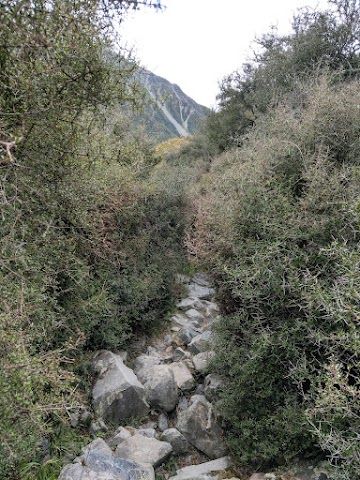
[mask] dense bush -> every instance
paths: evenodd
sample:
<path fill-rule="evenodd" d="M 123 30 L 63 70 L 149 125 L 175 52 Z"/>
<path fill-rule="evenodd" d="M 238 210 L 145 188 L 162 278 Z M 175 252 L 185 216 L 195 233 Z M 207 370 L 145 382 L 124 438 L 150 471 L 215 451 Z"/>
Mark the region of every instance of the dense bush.
<path fill-rule="evenodd" d="M 199 183 L 195 200 L 193 225 L 189 232 L 189 247 L 193 254 L 209 268 L 215 278 L 224 314 L 217 326 L 217 345 L 214 369 L 225 377 L 224 389 L 218 406 L 226 425 L 228 443 L 235 458 L 242 464 L 261 466 L 282 462 L 301 452 L 314 452 L 319 445 L 330 457 L 341 478 L 356 478 L 360 473 L 358 450 L 356 446 L 360 424 L 359 411 L 359 299 L 356 285 L 359 280 L 359 203 L 360 113 L 358 104 L 360 86 L 357 81 L 334 85 L 334 77 L 321 76 L 310 82 L 295 82 L 291 93 L 274 110 L 257 119 L 257 125 L 243 141 L 243 147 L 223 154 L 214 161 L 209 174 Z"/>
<path fill-rule="evenodd" d="M 49 440 L 50 455 L 58 456 L 63 438 L 70 438 L 69 430 L 61 426 L 69 423 L 70 414 L 86 401 L 79 388 L 78 365 L 82 352 L 95 349 L 124 347 L 132 335 L 149 333 L 160 321 L 172 302 L 173 279 L 183 260 L 182 243 L 183 223 L 181 213 L 184 206 L 182 190 L 169 181 L 167 187 L 148 177 L 156 160 L 150 144 L 136 131 L 131 131 L 118 110 L 120 104 L 135 105 L 137 100 L 133 74 L 135 66 L 125 53 L 110 54 L 113 17 L 134 6 L 159 2 L 137 1 L 104 2 L 81 0 L 75 2 L 42 0 L 1 2 L 2 26 L 0 37 L 0 190 L 1 214 L 0 296 L 1 300 L 0 331 L 1 368 L 0 373 L 0 431 L 0 469 L 3 478 L 17 478 L 26 470 L 32 479 L 41 467 L 40 441 Z"/>

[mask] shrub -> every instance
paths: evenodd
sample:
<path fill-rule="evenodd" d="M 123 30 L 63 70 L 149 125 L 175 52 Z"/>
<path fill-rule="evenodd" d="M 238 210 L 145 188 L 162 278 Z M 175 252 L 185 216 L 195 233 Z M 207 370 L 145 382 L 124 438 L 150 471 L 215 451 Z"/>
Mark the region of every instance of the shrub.
<path fill-rule="evenodd" d="M 358 276 L 359 255 L 358 174 L 360 153 L 358 96 L 360 89 L 358 81 L 334 86 L 327 76 L 294 86 L 295 96 L 302 101 L 296 105 L 290 96 L 275 109 L 257 120 L 257 127 L 249 133 L 242 148 L 224 153 L 213 162 L 210 173 L 198 184 L 192 229 L 188 231 L 189 248 L 209 269 L 215 278 L 224 315 L 216 326 L 217 342 L 214 369 L 225 377 L 224 389 L 218 407 L 223 416 L 232 453 L 239 462 L 258 467 L 283 461 L 301 452 L 314 451 L 317 444 L 336 462 L 344 478 L 354 478 L 359 472 L 355 441 L 359 426 L 358 333 L 355 319 L 359 316 L 358 297 L 355 286 Z"/>

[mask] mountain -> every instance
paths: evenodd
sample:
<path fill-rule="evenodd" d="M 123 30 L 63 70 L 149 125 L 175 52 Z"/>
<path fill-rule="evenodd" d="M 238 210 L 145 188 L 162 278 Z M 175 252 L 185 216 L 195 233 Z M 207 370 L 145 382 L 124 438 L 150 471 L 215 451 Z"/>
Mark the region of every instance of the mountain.
<path fill-rule="evenodd" d="M 144 69 L 137 73 L 140 85 L 144 88 L 146 100 L 146 104 L 141 113 L 137 115 L 137 121 L 141 124 L 145 126 L 146 130 L 151 136 L 155 136 L 160 141 L 164 141 L 176 137 L 185 137 L 195 132 L 199 129 L 210 109 L 200 105 L 184 93 L 178 85 L 170 83 L 169 81 Z"/>

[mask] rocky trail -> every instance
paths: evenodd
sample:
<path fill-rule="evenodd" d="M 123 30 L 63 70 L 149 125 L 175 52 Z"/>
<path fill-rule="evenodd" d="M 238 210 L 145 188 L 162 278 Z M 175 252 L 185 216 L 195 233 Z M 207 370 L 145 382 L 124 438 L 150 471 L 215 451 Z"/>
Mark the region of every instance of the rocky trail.
<path fill-rule="evenodd" d="M 300 476 L 292 477 L 279 477 L 273 473 L 255 473 L 249 478 L 236 473 L 224 442 L 221 424 L 214 411 L 213 404 L 221 387 L 221 378 L 208 372 L 208 365 L 213 353 L 211 349 L 212 325 L 219 315 L 218 305 L 213 301 L 215 292 L 205 275 L 197 274 L 190 278 L 180 274 L 178 279 L 187 295 L 177 304 L 178 311 L 171 319 L 170 325 L 161 338 L 144 347 L 145 352 L 130 361 L 126 352 L 118 354 L 107 351 L 97 352 L 93 364 L 94 383 L 92 393 L 92 403 L 96 418 L 91 426 L 95 439 L 82 450 L 82 454 L 62 470 L 59 480 L 152 480 L 156 478 L 168 480 L 217 480 L 225 478 L 234 479 L 238 476 L 252 480 L 274 480 L 278 478 L 291 478 L 325 480 L 326 476 L 307 467 Z M 129 420 L 136 427 L 126 425 Z"/>

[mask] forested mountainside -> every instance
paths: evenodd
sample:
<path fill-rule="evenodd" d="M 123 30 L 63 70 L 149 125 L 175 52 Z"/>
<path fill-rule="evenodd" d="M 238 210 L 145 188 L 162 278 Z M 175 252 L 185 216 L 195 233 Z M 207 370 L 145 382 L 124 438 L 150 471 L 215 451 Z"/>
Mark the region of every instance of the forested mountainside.
<path fill-rule="evenodd" d="M 89 395 L 94 376 L 93 359 L 95 351 L 128 352 L 128 363 L 168 327 L 170 315 L 185 289 L 177 274 L 205 270 L 216 290 L 216 304 L 198 302 L 199 290 L 208 287 L 201 275 L 186 302 L 196 308 L 189 316 L 205 312 L 213 330 L 206 338 L 213 352 L 204 369 L 219 380 L 216 399 L 210 407 L 202 398 L 189 399 L 196 386 L 183 393 L 183 404 L 152 405 L 151 415 L 170 421 L 191 400 L 202 413 L 206 409 L 205 432 L 215 415 L 222 430 L 221 454 L 228 452 L 234 465 L 230 475 L 246 480 L 255 472 L 273 471 L 270 478 L 283 479 L 277 469 L 299 459 L 325 463 L 329 480 L 353 480 L 360 477 L 359 437 L 360 425 L 359 293 L 360 277 L 359 225 L 360 215 L 360 0 L 330 0 L 325 10 L 301 10 L 294 16 L 292 33 L 282 36 L 273 29 L 258 40 L 259 48 L 254 59 L 223 80 L 219 94 L 219 110 L 209 112 L 199 132 L 159 147 L 124 112 L 148 106 L 134 73 L 136 67 L 125 51 L 113 55 L 114 15 L 119 23 L 128 8 L 159 5 L 154 1 L 112 0 L 0 0 L 1 21 L 0 38 L 0 368 L 0 477 L 11 480 L 56 480 L 65 464 L 71 462 L 96 435 L 108 439 L 122 425 L 105 422 Z M 179 88 L 139 69 L 153 101 L 170 91 L 172 100 L 161 110 L 172 126 L 190 130 L 194 126 L 193 103 L 184 99 Z M 185 463 L 175 454 L 156 473 L 165 479 Z M 171 337 L 181 350 L 186 341 L 176 328 Z M 192 436 L 191 419 L 191 410 L 179 416 Z M 197 374 L 196 394 L 207 386 L 202 372 Z M 93 479 L 96 471 L 80 463 L 76 467 Z M 214 454 L 202 450 L 191 457 L 199 462 Z M 181 363 L 196 371 L 183 348 Z M 123 425 L 139 426 L 142 419 L 128 418 Z M 221 314 L 212 319 L 211 308 Z"/>
<path fill-rule="evenodd" d="M 145 126 L 146 131 L 159 142 L 167 140 L 174 137 L 186 137 L 197 132 L 203 124 L 209 109 L 197 103 L 183 92 L 179 86 L 171 83 L 167 80 L 150 72 L 151 71 L 141 69 L 137 74 L 141 86 L 145 89 L 146 95 L 146 102 L 140 113 L 136 116 L 137 120 L 140 124 Z"/>

